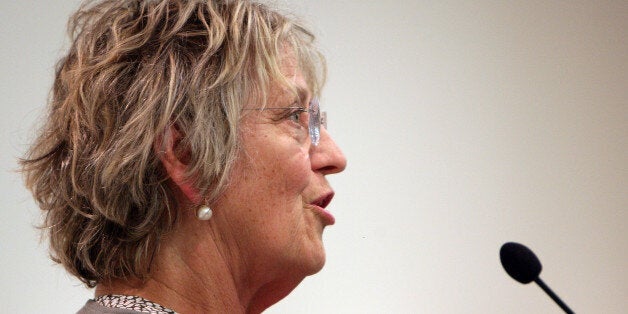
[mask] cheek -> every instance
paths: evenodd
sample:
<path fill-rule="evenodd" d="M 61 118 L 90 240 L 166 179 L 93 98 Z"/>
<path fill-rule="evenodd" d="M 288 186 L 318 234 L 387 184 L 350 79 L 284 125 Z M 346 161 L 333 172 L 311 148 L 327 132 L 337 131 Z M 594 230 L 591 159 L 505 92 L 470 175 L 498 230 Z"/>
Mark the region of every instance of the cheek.
<path fill-rule="evenodd" d="M 302 191 L 307 188 L 311 179 L 311 164 L 309 154 L 308 145 L 298 141 L 286 134 L 287 130 L 283 129 L 284 125 L 258 124 L 252 124 L 249 128 L 243 129 L 243 150 L 239 159 L 244 181 L 241 187 L 248 191 L 253 193 L 252 198 L 264 198 L 264 203 L 273 203 L 283 207 L 288 201 L 292 206 Z"/>
<path fill-rule="evenodd" d="M 299 147 L 295 145 L 289 145 L 288 148 L 284 146 L 279 149 L 268 149 L 260 150 L 247 154 L 246 161 L 241 166 L 239 172 L 242 176 L 235 185 L 250 191 L 252 197 L 269 198 L 275 201 L 284 203 L 289 200 L 293 200 L 298 197 L 303 190 L 307 188 L 311 179 L 311 165 L 308 151 L 304 148 Z"/>
<path fill-rule="evenodd" d="M 308 153 L 301 150 L 296 150 L 293 155 L 289 157 L 289 164 L 284 159 L 284 177 L 288 186 L 299 187 L 300 192 L 309 185 L 310 178 L 311 166 L 309 157 Z"/>

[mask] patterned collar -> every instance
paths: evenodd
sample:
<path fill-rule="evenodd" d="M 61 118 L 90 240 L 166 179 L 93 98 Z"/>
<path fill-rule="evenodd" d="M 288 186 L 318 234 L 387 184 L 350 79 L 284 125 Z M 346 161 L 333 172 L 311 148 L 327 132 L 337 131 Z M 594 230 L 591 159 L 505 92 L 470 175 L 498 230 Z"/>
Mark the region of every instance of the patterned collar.
<path fill-rule="evenodd" d="M 176 314 L 176 312 L 151 301 L 145 299 L 138 296 L 114 295 L 103 295 L 94 299 L 94 301 L 103 306 L 111 308 L 129 309 L 137 312 L 155 314 Z"/>

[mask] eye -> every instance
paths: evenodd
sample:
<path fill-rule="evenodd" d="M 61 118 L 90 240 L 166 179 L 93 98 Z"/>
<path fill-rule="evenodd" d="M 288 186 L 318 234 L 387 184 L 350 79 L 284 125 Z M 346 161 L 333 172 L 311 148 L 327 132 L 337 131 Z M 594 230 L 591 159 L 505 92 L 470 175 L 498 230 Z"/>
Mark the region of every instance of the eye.
<path fill-rule="evenodd" d="M 295 123 L 300 124 L 302 120 L 302 114 L 306 112 L 307 111 L 303 108 L 298 108 L 300 107 L 294 108 L 295 107 L 289 109 L 289 111 L 285 113 L 284 118 L 289 120 Z"/>
<path fill-rule="evenodd" d="M 296 123 L 298 123 L 300 122 L 300 118 L 301 114 L 305 111 L 302 109 L 293 109 L 289 114 L 287 118 Z"/>

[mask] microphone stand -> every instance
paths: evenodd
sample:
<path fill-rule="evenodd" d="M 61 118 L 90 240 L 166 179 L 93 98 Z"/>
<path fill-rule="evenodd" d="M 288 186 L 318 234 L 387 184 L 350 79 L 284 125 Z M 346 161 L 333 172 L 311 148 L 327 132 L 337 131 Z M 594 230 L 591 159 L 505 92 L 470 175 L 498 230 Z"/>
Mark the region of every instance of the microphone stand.
<path fill-rule="evenodd" d="M 570 314 L 574 314 L 574 313 L 557 295 L 542 281 L 540 277 L 538 277 L 533 281 L 537 284 L 558 304 L 565 313 Z"/>

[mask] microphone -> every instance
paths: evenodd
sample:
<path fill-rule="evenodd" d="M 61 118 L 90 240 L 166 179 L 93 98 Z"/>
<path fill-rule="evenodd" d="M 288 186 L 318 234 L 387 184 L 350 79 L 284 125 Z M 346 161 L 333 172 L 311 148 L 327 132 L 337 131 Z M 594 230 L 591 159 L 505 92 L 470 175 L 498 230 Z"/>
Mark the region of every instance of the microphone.
<path fill-rule="evenodd" d="M 520 243 L 508 242 L 503 245 L 500 250 L 500 259 L 503 267 L 510 276 L 517 281 L 523 284 L 527 284 L 533 281 L 543 289 L 566 313 L 571 314 L 575 313 L 540 279 L 539 275 L 542 269 L 542 265 L 536 255 L 528 248 Z"/>

